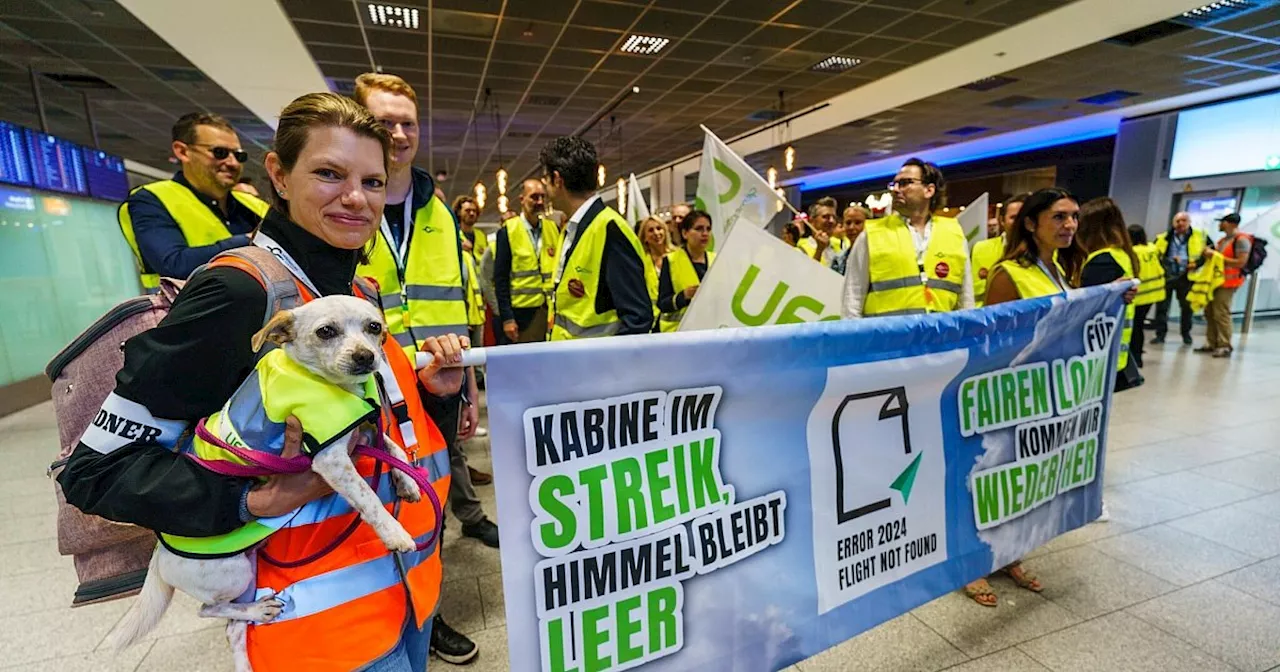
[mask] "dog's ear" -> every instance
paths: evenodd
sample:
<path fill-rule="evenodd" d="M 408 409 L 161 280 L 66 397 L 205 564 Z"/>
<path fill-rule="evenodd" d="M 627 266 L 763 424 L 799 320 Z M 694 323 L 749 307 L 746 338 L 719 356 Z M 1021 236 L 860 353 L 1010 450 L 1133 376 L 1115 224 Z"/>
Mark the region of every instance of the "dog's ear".
<path fill-rule="evenodd" d="M 259 352 L 267 341 L 280 345 L 291 341 L 295 338 L 294 327 L 294 318 L 291 312 L 286 310 L 281 310 L 274 315 L 263 328 L 252 337 L 251 343 L 253 352 Z"/>

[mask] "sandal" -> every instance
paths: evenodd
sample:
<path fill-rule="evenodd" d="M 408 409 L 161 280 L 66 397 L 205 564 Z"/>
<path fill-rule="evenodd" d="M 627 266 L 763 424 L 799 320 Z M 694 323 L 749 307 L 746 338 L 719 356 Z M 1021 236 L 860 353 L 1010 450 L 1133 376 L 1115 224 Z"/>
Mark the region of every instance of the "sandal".
<path fill-rule="evenodd" d="M 966 585 L 964 591 L 966 595 L 980 605 L 988 607 L 997 607 L 997 596 L 991 589 L 990 585 L 985 578 L 983 578 Z"/>
<path fill-rule="evenodd" d="M 1022 566 L 1020 562 L 1016 562 L 1000 570 L 1015 582 L 1017 586 L 1035 593 L 1039 593 L 1043 591 L 1044 587 L 1035 576 L 1026 571 Z"/>

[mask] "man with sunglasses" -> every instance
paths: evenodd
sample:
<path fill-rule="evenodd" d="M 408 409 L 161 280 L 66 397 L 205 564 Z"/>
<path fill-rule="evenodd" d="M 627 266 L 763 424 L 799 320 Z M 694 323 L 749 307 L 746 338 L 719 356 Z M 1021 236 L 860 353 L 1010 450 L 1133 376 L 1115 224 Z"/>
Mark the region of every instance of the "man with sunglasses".
<path fill-rule="evenodd" d="M 931 214 L 940 206 L 944 180 L 937 165 L 913 158 L 905 162 L 888 186 L 893 195 L 893 212 L 885 217 L 866 222 L 864 231 L 851 248 L 846 267 L 842 314 L 846 319 L 879 316 L 922 314 L 974 308 L 974 296 L 966 236 L 957 220 Z"/>
<path fill-rule="evenodd" d="M 222 251 L 250 244 L 248 234 L 255 229 L 269 206 L 264 200 L 235 189 L 248 156 L 242 149 L 237 134 L 226 119 L 216 114 L 195 112 L 179 117 L 172 129 L 172 152 L 183 167 L 173 177 L 136 188 L 118 210 L 118 219 L 124 235 L 134 253 L 144 290 L 150 293 L 158 290 L 160 277 L 185 279 L 197 268 Z"/>

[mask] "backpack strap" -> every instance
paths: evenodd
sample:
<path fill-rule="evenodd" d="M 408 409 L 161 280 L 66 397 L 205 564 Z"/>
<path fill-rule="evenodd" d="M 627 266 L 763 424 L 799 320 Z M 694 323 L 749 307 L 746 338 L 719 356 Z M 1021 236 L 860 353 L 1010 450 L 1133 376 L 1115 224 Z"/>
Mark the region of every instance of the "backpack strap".
<path fill-rule="evenodd" d="M 277 311 L 295 308 L 303 302 L 302 289 L 294 276 L 270 251 L 251 245 L 224 251 L 217 255 L 207 264 L 197 269 L 196 273 L 206 267 L 233 267 L 245 272 L 255 279 L 263 288 L 267 295 L 266 309 L 261 323 L 265 325 Z"/>
<path fill-rule="evenodd" d="M 371 303 L 381 312 L 383 312 L 380 300 L 380 290 L 378 284 L 372 279 L 356 275 L 353 279 L 353 286 L 358 292 L 357 296 L 363 298 Z"/>

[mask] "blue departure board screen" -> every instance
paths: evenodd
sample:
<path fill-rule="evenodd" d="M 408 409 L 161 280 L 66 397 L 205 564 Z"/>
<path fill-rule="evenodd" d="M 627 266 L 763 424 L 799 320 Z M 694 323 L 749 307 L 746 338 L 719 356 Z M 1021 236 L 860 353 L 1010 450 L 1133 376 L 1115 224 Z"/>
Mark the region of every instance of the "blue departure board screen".
<path fill-rule="evenodd" d="M 30 129 L 25 129 L 26 143 L 32 165 L 33 185 L 38 188 L 67 193 L 84 195 L 88 193 L 81 147 L 75 143 Z"/>
<path fill-rule="evenodd" d="M 24 128 L 7 122 L 0 121 L 0 183 L 24 186 L 32 186 L 32 172 L 27 150 L 25 146 Z"/>
<path fill-rule="evenodd" d="M 106 152 L 89 147 L 82 147 L 86 175 L 89 194 L 96 198 L 113 201 L 123 201 L 128 197 L 129 185 L 122 158 Z"/>

